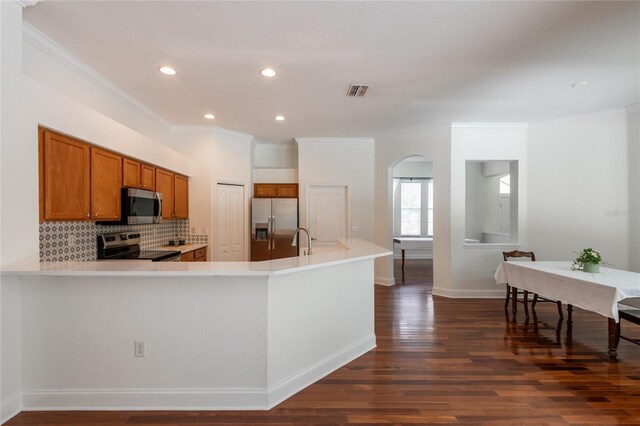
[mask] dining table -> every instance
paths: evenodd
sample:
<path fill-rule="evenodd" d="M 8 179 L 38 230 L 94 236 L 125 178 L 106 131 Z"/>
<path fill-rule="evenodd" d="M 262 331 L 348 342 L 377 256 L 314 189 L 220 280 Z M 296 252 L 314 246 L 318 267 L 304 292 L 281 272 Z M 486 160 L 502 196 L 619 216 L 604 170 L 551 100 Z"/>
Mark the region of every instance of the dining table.
<path fill-rule="evenodd" d="M 640 273 L 606 267 L 601 267 L 599 272 L 591 273 L 580 270 L 571 270 L 572 261 L 504 261 L 498 267 L 494 276 L 497 284 L 508 284 L 513 287 L 530 292 L 551 300 L 555 300 L 596 313 L 608 318 L 608 353 L 610 362 L 617 362 L 617 349 L 620 338 L 620 322 L 619 303 L 625 301 L 632 301 L 637 302 L 640 298 Z"/>

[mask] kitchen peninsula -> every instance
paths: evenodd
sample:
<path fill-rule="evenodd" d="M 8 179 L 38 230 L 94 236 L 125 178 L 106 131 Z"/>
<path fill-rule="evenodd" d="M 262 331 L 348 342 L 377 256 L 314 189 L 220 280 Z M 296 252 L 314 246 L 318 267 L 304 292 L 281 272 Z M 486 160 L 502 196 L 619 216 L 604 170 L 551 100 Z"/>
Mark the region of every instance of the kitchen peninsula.
<path fill-rule="evenodd" d="M 361 240 L 350 240 L 337 249 L 313 255 L 259 262 L 64 262 L 27 264 L 3 270 L 2 280 L 17 280 L 21 291 L 22 410 L 74 409 L 268 409 L 352 360 L 375 347 L 373 262 L 376 257 L 392 255 L 390 251 Z M 138 343 L 144 343 L 143 357 L 138 356 Z"/>

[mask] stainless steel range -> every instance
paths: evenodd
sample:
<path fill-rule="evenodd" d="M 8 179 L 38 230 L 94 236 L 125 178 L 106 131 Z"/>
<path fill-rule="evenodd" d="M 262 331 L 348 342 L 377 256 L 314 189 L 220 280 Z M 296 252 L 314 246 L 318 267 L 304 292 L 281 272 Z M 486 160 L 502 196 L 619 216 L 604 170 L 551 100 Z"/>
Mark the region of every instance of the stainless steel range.
<path fill-rule="evenodd" d="M 103 260 L 147 260 L 157 262 L 179 261 L 181 256 L 181 251 L 164 251 L 140 250 L 141 235 L 137 232 L 117 232 L 104 234 L 97 236 L 97 247 L 98 259 Z"/>

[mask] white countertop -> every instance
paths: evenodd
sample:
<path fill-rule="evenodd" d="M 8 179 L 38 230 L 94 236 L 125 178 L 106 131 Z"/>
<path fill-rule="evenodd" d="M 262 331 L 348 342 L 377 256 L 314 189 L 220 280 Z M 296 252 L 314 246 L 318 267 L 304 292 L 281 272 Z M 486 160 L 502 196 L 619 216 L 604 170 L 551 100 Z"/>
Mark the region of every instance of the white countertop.
<path fill-rule="evenodd" d="M 209 244 L 184 244 L 186 245 L 174 246 L 163 246 L 151 248 L 150 250 L 167 251 L 179 251 L 183 254 L 192 251 L 202 248 L 207 247 Z"/>
<path fill-rule="evenodd" d="M 342 247 L 337 247 L 331 251 L 324 249 L 311 256 L 303 256 L 259 262 L 166 262 L 130 261 L 63 262 L 35 262 L 21 263 L 4 268 L 0 274 L 4 276 L 160 276 L 260 276 L 280 275 L 356 261 L 392 255 L 391 251 L 363 240 L 342 241 Z"/>

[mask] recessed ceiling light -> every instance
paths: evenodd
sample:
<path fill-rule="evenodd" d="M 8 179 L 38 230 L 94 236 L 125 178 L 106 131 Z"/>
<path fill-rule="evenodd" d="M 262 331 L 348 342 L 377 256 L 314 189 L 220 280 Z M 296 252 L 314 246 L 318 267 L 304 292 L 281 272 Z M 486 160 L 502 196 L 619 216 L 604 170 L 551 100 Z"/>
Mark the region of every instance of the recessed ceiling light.
<path fill-rule="evenodd" d="M 215 119 L 215 116 L 213 114 L 207 113 L 208 114 L 204 114 L 204 118 L 212 120 L 213 119 Z"/>
<path fill-rule="evenodd" d="M 276 71 L 270 68 L 265 68 L 260 71 L 260 73 L 262 76 L 270 78 L 276 76 Z"/>
<path fill-rule="evenodd" d="M 284 121 L 285 119 L 286 118 L 282 115 L 278 115 L 274 117 L 276 121 Z"/>
<path fill-rule="evenodd" d="M 586 81 L 579 81 L 581 82 L 577 82 L 571 85 L 572 89 L 573 88 L 581 86 L 584 86 L 588 84 L 588 82 Z"/>
<path fill-rule="evenodd" d="M 176 74 L 176 70 L 171 67 L 167 66 L 162 66 L 157 69 L 160 71 L 160 72 L 166 75 L 174 75 Z"/>

